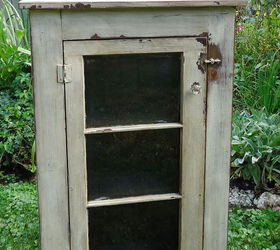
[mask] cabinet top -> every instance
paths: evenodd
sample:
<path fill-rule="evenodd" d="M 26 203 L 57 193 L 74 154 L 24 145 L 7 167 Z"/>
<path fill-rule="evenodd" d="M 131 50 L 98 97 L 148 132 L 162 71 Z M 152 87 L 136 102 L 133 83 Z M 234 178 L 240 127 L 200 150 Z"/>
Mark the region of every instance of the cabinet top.
<path fill-rule="evenodd" d="M 19 3 L 20 8 L 27 9 L 80 9 L 111 8 L 133 8 L 140 7 L 138 8 L 159 7 L 208 7 L 231 6 L 243 6 L 247 4 L 247 0 L 191 0 L 79 0 L 21 0 Z"/>

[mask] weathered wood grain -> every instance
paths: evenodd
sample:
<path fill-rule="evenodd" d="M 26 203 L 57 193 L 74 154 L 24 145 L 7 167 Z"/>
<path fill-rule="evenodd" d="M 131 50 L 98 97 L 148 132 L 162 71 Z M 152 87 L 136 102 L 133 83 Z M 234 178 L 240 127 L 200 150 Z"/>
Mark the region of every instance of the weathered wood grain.
<path fill-rule="evenodd" d="M 182 80 L 182 105 L 181 116 L 183 127 L 182 131 L 181 152 L 181 163 L 182 161 L 181 177 L 182 181 L 181 186 L 182 201 L 181 202 L 181 250 L 196 249 L 202 249 L 203 243 L 203 226 L 204 204 L 204 177 L 205 155 L 206 107 L 206 91 L 207 87 L 206 82 L 206 74 L 204 74 L 197 68 L 197 62 L 201 53 L 206 53 L 207 48 L 197 41 L 184 52 L 184 58 Z M 198 95 L 194 95 L 191 90 L 192 83 L 199 83 L 201 90 Z"/>
<path fill-rule="evenodd" d="M 21 8 L 42 9 L 79 9 L 102 8 L 133 8 L 164 7 L 208 7 L 212 6 L 216 7 L 225 6 L 243 6 L 247 4 L 247 0 L 216 0 L 218 1 L 210 0 L 147 0 L 86 0 L 81 1 L 65 0 L 23 0 L 19 3 Z"/>
<path fill-rule="evenodd" d="M 175 36 L 206 36 L 209 31 L 208 28 L 208 23 L 218 15 L 223 13 L 227 13 L 227 8 L 205 8 L 199 9 L 195 8 L 179 9 L 175 8 L 167 9 L 149 9 L 149 12 L 145 9 L 132 9 L 128 11 L 124 9 L 104 10 L 84 10 L 79 12 L 66 10 L 62 11 L 63 39 L 66 40 L 100 39 L 125 38 L 166 37 Z"/>
<path fill-rule="evenodd" d="M 227 15 L 219 16 L 209 24 L 209 29 L 211 33 L 211 38 L 208 49 L 208 57 L 220 57 L 222 63 L 218 68 L 212 67 L 208 67 L 208 90 L 207 113 L 207 132 L 206 155 L 205 192 L 205 218 L 204 241 L 204 250 L 223 250 L 227 249 L 227 231 L 228 209 L 229 175 L 231 139 L 232 92 L 233 70 L 233 56 L 234 18 L 235 12 L 233 8 Z"/>
<path fill-rule="evenodd" d="M 68 193 L 67 184 L 67 168 L 66 145 L 65 120 L 64 89 L 64 84 L 57 84 L 57 79 L 56 64 L 63 64 L 63 59 L 61 25 L 60 12 L 56 11 L 40 12 L 36 11 L 31 13 L 32 36 L 33 78 L 36 128 L 36 156 L 38 168 L 39 209 L 40 213 L 41 245 L 42 250 L 56 249 L 65 250 L 69 249 Z"/>
<path fill-rule="evenodd" d="M 182 196 L 179 194 L 175 193 L 172 193 L 168 194 L 163 194 L 147 195 L 131 197 L 128 197 L 115 199 L 97 200 L 89 201 L 87 205 L 88 208 L 93 207 L 109 206 L 125 204 L 130 204 L 148 202 L 159 201 L 172 200 L 177 199 L 181 199 Z"/>
<path fill-rule="evenodd" d="M 85 129 L 84 133 L 87 134 L 107 133 L 119 132 L 138 131 L 148 130 L 161 129 L 180 128 L 184 127 L 183 126 L 182 124 L 178 123 L 159 123 L 157 124 L 143 124 L 139 125 L 119 126 L 105 127 L 89 128 Z"/>

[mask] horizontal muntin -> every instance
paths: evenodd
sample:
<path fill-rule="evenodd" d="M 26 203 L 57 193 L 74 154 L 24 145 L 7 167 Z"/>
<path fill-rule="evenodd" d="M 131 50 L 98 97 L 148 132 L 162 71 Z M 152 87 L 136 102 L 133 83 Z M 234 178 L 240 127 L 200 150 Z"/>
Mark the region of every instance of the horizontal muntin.
<path fill-rule="evenodd" d="M 84 130 L 84 134 L 90 134 L 109 133 L 120 132 L 139 131 L 147 130 L 164 129 L 181 128 L 184 126 L 180 123 L 159 123 L 157 124 L 150 124 L 132 125 L 118 126 L 102 127 L 88 128 Z"/>
<path fill-rule="evenodd" d="M 88 202 L 87 207 L 88 208 L 95 207 L 110 206 L 128 204 L 140 203 L 158 201 L 172 200 L 177 199 L 181 199 L 182 197 L 183 196 L 177 193 L 169 193 L 167 194 L 162 194 L 148 195 L 129 197 L 122 198 L 108 199 L 99 199 L 93 200 Z"/>

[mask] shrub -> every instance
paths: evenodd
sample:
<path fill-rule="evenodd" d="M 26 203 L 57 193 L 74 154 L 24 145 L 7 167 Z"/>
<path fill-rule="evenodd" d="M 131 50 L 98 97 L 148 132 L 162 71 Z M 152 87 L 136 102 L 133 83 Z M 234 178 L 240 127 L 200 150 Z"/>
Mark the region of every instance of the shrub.
<path fill-rule="evenodd" d="M 241 209 L 237 207 L 230 211 L 229 216 L 228 248 L 230 250 L 240 250 L 238 249 L 247 250 L 260 249 L 275 250 L 280 249 L 280 228 L 279 224 L 280 218 L 280 212 L 269 209 L 260 210 L 250 209 Z"/>
<path fill-rule="evenodd" d="M 32 147 L 34 140 L 32 97 L 31 79 L 30 72 L 31 71 L 30 54 L 26 29 L 24 29 L 21 18 L 9 1 L 5 0 L 3 3 L 3 7 L 0 11 L 0 96 L 0 104 L 1 108 L 0 113 L 0 166 L 15 166 L 22 165 L 28 170 L 34 172 L 35 168 L 34 162 L 31 157 L 34 159 L 34 147 Z"/>
<path fill-rule="evenodd" d="M 11 183 L 7 185 L 0 185 L 0 249 L 22 249 L 20 250 L 38 249 L 39 231 L 38 209 L 37 202 L 37 192 L 35 184 L 29 183 L 17 182 L 19 183 Z"/>
<path fill-rule="evenodd" d="M 245 180 L 253 180 L 256 185 L 266 188 L 268 183 L 272 184 L 275 182 L 280 185 L 280 118 L 279 114 L 268 115 L 263 110 L 259 111 L 255 110 L 250 113 L 246 111 L 240 112 L 235 112 L 233 116 L 232 143 L 232 160 L 231 165 L 233 169 L 233 177 L 241 177 Z"/>
<path fill-rule="evenodd" d="M 239 9 L 237 17 L 235 60 L 234 98 L 234 107 L 240 110 L 251 108 L 260 109 L 265 108 L 270 113 L 277 112 L 280 108 L 280 81 L 279 77 L 280 67 L 280 55 L 279 51 L 280 45 L 279 35 L 280 15 L 280 10 L 279 1 L 275 0 L 253 0 L 248 7 Z"/>

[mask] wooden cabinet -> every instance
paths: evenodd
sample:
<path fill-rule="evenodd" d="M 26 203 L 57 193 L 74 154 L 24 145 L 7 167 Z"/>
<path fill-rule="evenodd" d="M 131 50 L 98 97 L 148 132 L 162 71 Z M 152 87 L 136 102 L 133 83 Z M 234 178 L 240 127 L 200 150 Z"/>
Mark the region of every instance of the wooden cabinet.
<path fill-rule="evenodd" d="M 19 5 L 30 10 L 36 126 L 36 136 L 42 249 L 103 250 L 219 250 L 226 249 L 231 124 L 234 26 L 235 6 L 244 5 L 245 1 L 222 0 L 218 1 L 162 0 L 152 1 L 136 0 L 82 1 L 22 0 Z"/>

